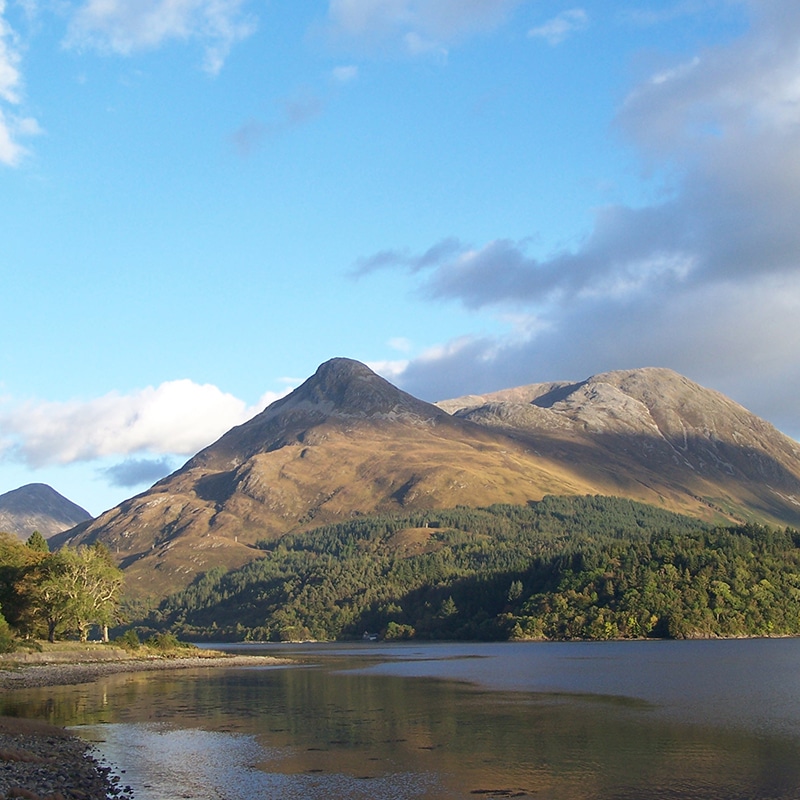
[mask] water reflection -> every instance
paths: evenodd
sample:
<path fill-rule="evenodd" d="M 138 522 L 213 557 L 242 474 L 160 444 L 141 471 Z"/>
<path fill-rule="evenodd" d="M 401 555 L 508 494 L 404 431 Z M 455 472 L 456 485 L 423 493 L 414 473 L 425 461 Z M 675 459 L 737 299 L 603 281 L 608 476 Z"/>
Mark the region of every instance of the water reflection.
<path fill-rule="evenodd" d="M 317 666 L 117 675 L 88 685 L 17 692 L 2 698 L 3 712 L 39 716 L 60 725 L 78 725 L 124 773 L 140 800 L 182 798 L 441 798 L 521 796 L 589 800 L 643 797 L 763 800 L 800 797 L 800 738 L 786 733 L 784 722 L 765 733 L 762 708 L 748 727 L 737 712 L 732 723 L 699 707 L 709 670 L 701 647 L 699 661 L 677 681 L 674 651 L 604 649 L 593 659 L 591 650 L 501 650 L 440 646 L 389 651 L 338 648 L 294 649 L 295 656 L 311 659 Z M 693 698 L 691 714 L 677 714 L 667 698 L 670 685 L 677 694 Z M 547 690 L 518 687 L 523 675 L 547 685 Z M 742 686 L 754 684 L 745 653 Z M 659 664 L 636 664 L 637 658 L 653 661 L 658 651 L 669 656 Z M 611 666 L 618 652 L 626 653 L 624 669 Z M 478 686 L 446 679 L 470 674 Z M 770 694 L 763 686 L 753 690 L 757 696 Z M 738 681 L 730 676 L 725 696 Z"/>

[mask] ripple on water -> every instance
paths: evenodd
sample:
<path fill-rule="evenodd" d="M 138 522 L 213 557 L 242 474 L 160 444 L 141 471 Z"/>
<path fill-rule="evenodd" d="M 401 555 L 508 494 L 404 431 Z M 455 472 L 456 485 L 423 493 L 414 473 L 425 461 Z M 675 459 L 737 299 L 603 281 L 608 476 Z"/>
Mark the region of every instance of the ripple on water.
<path fill-rule="evenodd" d="M 265 748 L 251 735 L 195 729 L 177 729 L 161 724 L 121 724 L 76 727 L 76 732 L 93 743 L 103 756 L 124 773 L 125 782 L 133 788 L 136 800 L 211 800 L 237 798 L 280 798 L 286 800 L 335 797 L 344 800 L 373 800 L 377 797 L 394 800 L 436 796 L 437 779 L 434 775 L 414 773 L 352 776 L 341 774 L 289 774 L 268 771 L 270 762 L 279 762 L 285 755 L 281 750 Z"/>

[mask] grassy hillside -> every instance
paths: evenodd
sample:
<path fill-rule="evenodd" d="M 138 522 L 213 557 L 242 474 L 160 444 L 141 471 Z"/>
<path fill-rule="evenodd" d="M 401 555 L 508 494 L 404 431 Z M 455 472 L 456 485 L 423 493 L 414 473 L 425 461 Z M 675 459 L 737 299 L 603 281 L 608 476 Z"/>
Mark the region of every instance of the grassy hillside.
<path fill-rule="evenodd" d="M 469 639 L 741 636 L 800 633 L 800 533 L 757 526 L 713 528 L 702 522 L 628 500 L 601 497 L 549 498 L 524 506 L 494 506 L 482 509 L 457 508 L 398 517 L 367 518 L 261 543 L 264 557 L 235 571 L 212 570 L 163 603 L 148 622 L 190 638 L 277 640 L 360 638 L 366 630 L 388 638 L 456 638 Z"/>

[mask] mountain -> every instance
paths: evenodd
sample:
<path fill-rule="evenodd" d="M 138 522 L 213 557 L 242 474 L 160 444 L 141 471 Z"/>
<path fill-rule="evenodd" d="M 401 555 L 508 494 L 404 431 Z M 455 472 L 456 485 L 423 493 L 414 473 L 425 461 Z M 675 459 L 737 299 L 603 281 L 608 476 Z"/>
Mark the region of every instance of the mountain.
<path fill-rule="evenodd" d="M 800 445 L 719 392 L 707 389 L 668 369 L 647 368 L 599 374 L 579 383 L 552 383 L 538 384 L 442 402 L 439 406 L 454 416 L 509 435 L 547 455 L 574 464 L 581 473 L 618 483 L 622 495 L 636 496 L 636 484 L 667 496 L 686 495 L 732 519 L 769 521 L 797 525 L 800 520 Z"/>
<path fill-rule="evenodd" d="M 358 362 L 339 358 L 324 363 L 303 385 L 243 425 L 232 429 L 150 490 L 57 538 L 58 542 L 104 541 L 126 571 L 130 594 L 160 597 L 189 583 L 194 576 L 215 566 L 237 567 L 259 556 L 256 541 L 368 514 L 500 503 L 524 504 L 547 495 L 615 494 L 716 521 L 751 519 L 800 524 L 800 446 L 720 394 L 707 390 L 668 370 L 655 369 L 608 373 L 577 383 L 540 384 L 431 405 L 401 391 Z"/>
<path fill-rule="evenodd" d="M 0 495 L 0 531 L 11 533 L 22 539 L 27 539 L 36 529 L 46 538 L 72 528 L 79 523 L 92 519 L 91 515 L 84 509 L 67 499 L 46 484 L 36 483 L 27 485 Z"/>

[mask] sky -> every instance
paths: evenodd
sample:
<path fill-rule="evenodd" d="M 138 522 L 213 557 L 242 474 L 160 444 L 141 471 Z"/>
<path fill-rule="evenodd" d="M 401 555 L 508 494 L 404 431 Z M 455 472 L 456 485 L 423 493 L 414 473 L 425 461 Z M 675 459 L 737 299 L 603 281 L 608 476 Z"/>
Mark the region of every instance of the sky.
<path fill-rule="evenodd" d="M 45 482 L 95 515 L 140 492 L 297 385 L 333 356 L 357 358 L 400 387 L 428 401 L 545 381 L 580 380 L 607 370 L 665 366 L 726 394 L 794 438 L 800 435 L 800 5 L 795 0 L 141 0 L 0 0 L 0 494 L 31 482 Z"/>

